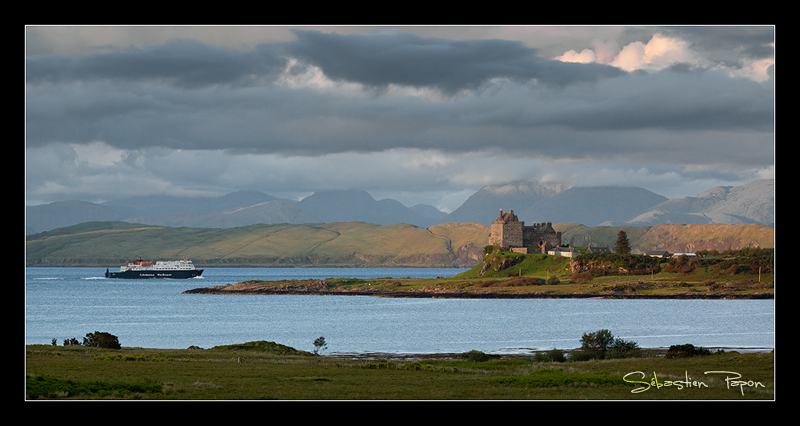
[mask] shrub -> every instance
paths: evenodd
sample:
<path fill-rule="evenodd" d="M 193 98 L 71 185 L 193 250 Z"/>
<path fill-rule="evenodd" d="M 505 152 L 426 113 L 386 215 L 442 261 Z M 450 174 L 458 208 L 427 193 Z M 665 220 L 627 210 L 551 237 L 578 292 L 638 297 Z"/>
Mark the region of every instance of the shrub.
<path fill-rule="evenodd" d="M 98 347 L 108 349 L 120 349 L 121 347 L 118 340 L 118 337 L 106 332 L 100 332 L 96 331 L 93 333 L 87 333 L 85 339 L 84 337 L 83 346 Z"/>
<path fill-rule="evenodd" d="M 521 277 L 519 278 L 513 279 L 507 282 L 506 285 L 512 287 L 533 286 L 544 285 L 544 280 L 540 278 L 536 277 Z"/>
<path fill-rule="evenodd" d="M 695 347 L 691 344 L 686 344 L 682 345 L 674 345 L 670 346 L 664 358 L 671 358 L 690 357 L 697 356 L 710 355 L 711 353 L 708 349 L 697 347 Z"/>
<path fill-rule="evenodd" d="M 566 362 L 566 357 L 563 351 L 558 349 L 554 349 L 549 351 L 535 354 L 533 360 L 536 362 Z"/>
<path fill-rule="evenodd" d="M 587 361 L 595 359 L 598 359 L 598 355 L 596 352 L 592 352 L 583 350 L 577 350 L 570 352 L 568 360 L 572 362 L 576 362 Z"/>
<path fill-rule="evenodd" d="M 461 358 L 465 359 L 472 362 L 483 362 L 488 361 L 492 358 L 483 352 L 475 350 L 471 350 L 471 351 L 461 354 Z"/>
<path fill-rule="evenodd" d="M 641 350 L 636 342 L 630 341 L 626 341 L 620 338 L 616 338 L 606 354 L 606 358 L 628 358 L 639 357 L 641 354 Z"/>
<path fill-rule="evenodd" d="M 581 339 L 581 350 L 600 353 L 604 354 L 613 343 L 614 342 L 614 338 L 610 331 L 606 329 L 604 329 L 590 333 L 584 333 Z"/>
<path fill-rule="evenodd" d="M 624 358 L 637 357 L 641 355 L 641 351 L 637 343 L 632 341 L 627 341 L 620 338 L 615 338 L 610 331 L 604 329 L 591 333 L 584 333 L 581 339 L 581 348 L 575 356 L 571 356 L 572 360 L 602 359 L 611 358 Z"/>
<path fill-rule="evenodd" d="M 583 271 L 585 272 L 576 272 L 572 274 L 570 278 L 571 280 L 572 281 L 577 283 L 582 284 L 592 279 L 593 277 L 592 273 L 588 271 Z"/>

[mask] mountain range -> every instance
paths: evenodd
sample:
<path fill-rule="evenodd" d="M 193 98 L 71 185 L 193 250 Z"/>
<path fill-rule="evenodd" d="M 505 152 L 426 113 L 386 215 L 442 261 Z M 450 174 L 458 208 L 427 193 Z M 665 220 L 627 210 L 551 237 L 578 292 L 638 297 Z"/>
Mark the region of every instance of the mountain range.
<path fill-rule="evenodd" d="M 444 223 L 476 223 L 488 225 L 497 218 L 499 209 L 514 209 L 518 217 L 525 222 L 579 223 L 587 226 L 614 225 L 648 226 L 662 223 L 733 224 L 758 224 L 774 226 L 774 179 L 754 181 L 738 187 L 722 186 L 712 188 L 689 197 L 670 199 L 639 187 L 572 187 L 559 183 L 519 182 L 484 187 L 467 199 L 459 208 L 448 214 L 428 205 L 408 207 L 393 199 L 375 200 L 368 192 L 355 190 L 317 192 L 299 201 L 278 198 L 256 191 L 239 191 L 219 197 L 195 197 L 141 196 L 97 204 L 81 201 L 66 201 L 26 207 L 26 235 L 91 221 L 116 221 L 174 227 L 227 228 L 246 226 L 255 224 L 361 222 L 383 225 L 403 223 L 425 228 Z"/>

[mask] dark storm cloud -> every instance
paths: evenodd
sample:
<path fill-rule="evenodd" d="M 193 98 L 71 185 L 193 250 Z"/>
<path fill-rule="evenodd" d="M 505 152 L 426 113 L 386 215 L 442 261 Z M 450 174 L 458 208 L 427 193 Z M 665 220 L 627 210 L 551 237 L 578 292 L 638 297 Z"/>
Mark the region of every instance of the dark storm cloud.
<path fill-rule="evenodd" d="M 588 90 L 567 90 L 560 93 L 558 100 L 547 104 L 546 108 L 530 116 L 530 125 L 561 125 L 572 129 L 586 131 L 615 130 L 660 129 L 677 132 L 723 130 L 747 130 L 771 133 L 774 129 L 774 116 L 773 93 L 771 87 L 751 80 L 728 78 L 723 72 L 702 70 L 686 70 L 679 65 L 654 73 L 636 72 L 624 79 L 605 81 Z M 593 94 L 593 99 L 584 97 L 589 93 Z"/>
<path fill-rule="evenodd" d="M 545 59 L 519 42 L 499 40 L 454 40 L 419 36 L 395 30 L 346 35 L 297 30 L 296 41 L 262 44 L 245 51 L 179 40 L 145 48 L 82 56 L 41 55 L 27 58 L 26 121 L 29 148 L 55 142 L 86 143 L 99 140 L 117 148 L 134 149 L 159 146 L 178 149 L 218 149 L 241 152 L 313 155 L 348 152 L 379 152 L 397 148 L 437 149 L 446 152 L 471 152 L 497 148 L 507 153 L 558 158 L 607 158 L 656 152 L 664 161 L 693 162 L 706 153 L 706 145 L 696 143 L 676 151 L 668 146 L 683 146 L 688 131 L 728 132 L 744 130 L 758 134 L 756 147 L 743 145 L 740 135 L 729 139 L 725 156 L 734 161 L 752 162 L 754 151 L 763 152 L 762 140 L 771 140 L 774 113 L 772 88 L 752 81 L 731 78 L 720 72 L 698 71 L 678 66 L 659 72 L 625 72 L 607 65 L 568 63 Z M 391 85 L 438 89 L 447 95 L 460 94 L 437 103 L 413 96 L 367 96 L 351 91 L 319 91 L 273 84 L 292 58 L 299 60 L 289 70 L 298 74 L 311 64 L 320 68 L 327 78 L 381 89 Z M 658 137 L 659 147 L 651 147 L 651 131 L 668 131 Z"/>
<path fill-rule="evenodd" d="M 470 40 L 462 41 L 420 36 L 395 30 L 386 30 L 363 34 L 346 35 L 297 30 L 297 41 L 259 45 L 251 50 L 243 51 L 187 40 L 175 41 L 145 48 L 130 48 L 115 52 L 71 57 L 51 54 L 29 57 L 26 62 L 28 83 L 49 82 L 55 83 L 85 80 L 107 80 L 138 82 L 159 81 L 185 88 L 194 88 L 217 84 L 245 84 L 253 80 L 273 78 L 285 68 L 289 56 L 300 59 L 300 66 L 313 65 L 320 67 L 327 77 L 335 81 L 355 82 L 371 87 L 383 88 L 390 84 L 417 87 L 437 88 L 450 95 L 464 89 L 474 89 L 494 78 L 505 78 L 520 82 L 535 80 L 543 84 L 561 86 L 621 75 L 623 71 L 606 65 L 567 63 L 541 58 L 535 49 L 528 48 L 516 41 L 498 40 Z"/>
<path fill-rule="evenodd" d="M 527 48 L 520 42 L 504 40 L 454 40 L 420 36 L 396 30 L 386 30 L 363 34 L 341 35 L 335 33 L 329 34 L 313 31 L 295 31 L 297 42 L 287 43 L 284 47 L 290 54 L 306 62 L 320 67 L 329 78 L 339 81 L 356 82 L 370 87 L 383 88 L 391 84 L 406 86 L 436 88 L 449 95 L 455 94 L 461 90 L 478 88 L 493 78 L 504 78 L 519 82 L 527 82 L 533 80 L 546 85 L 564 86 L 569 84 L 595 81 L 624 74 L 620 69 L 600 64 L 576 64 L 545 59 L 537 55 L 536 49 Z"/>
<path fill-rule="evenodd" d="M 321 189 L 363 188 L 380 193 L 395 191 L 440 200 L 451 210 L 482 186 L 530 178 L 586 184 L 635 184 L 669 196 L 691 195 L 715 185 L 731 185 L 770 175 L 774 169 L 774 79 L 765 82 L 764 67 L 774 61 L 774 28 L 657 27 L 547 28 L 431 28 L 368 32 L 363 28 L 342 28 L 343 34 L 275 28 L 58 28 L 30 28 L 26 61 L 26 200 L 51 201 L 76 198 L 93 201 L 156 193 L 226 193 L 245 188 L 304 196 Z M 643 51 L 654 34 L 674 35 L 681 54 L 650 62 Z M 548 59 L 594 47 L 597 61 L 620 65 L 570 63 Z M 629 58 L 633 66 L 611 61 L 613 53 L 638 46 L 640 57 Z M 33 52 L 71 52 L 67 54 L 37 54 Z"/>
<path fill-rule="evenodd" d="M 218 84 L 248 84 L 251 80 L 273 76 L 285 67 L 285 59 L 278 57 L 267 49 L 244 51 L 210 45 L 191 40 L 180 40 L 140 49 L 130 48 L 114 52 L 79 56 L 65 56 L 52 54 L 29 57 L 26 61 L 26 78 L 29 83 L 68 83 L 76 81 L 97 81 L 108 80 L 120 83 L 129 82 L 164 82 L 181 88 L 195 88 Z"/>

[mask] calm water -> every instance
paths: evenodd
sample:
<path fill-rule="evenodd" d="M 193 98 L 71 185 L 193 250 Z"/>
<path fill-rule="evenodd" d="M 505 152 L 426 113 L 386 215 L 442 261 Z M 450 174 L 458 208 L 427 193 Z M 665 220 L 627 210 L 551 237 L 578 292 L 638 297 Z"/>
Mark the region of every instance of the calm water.
<path fill-rule="evenodd" d="M 83 339 L 87 332 L 102 331 L 116 335 L 123 346 L 157 348 L 209 347 L 259 340 L 272 341 L 311 352 L 315 338 L 324 336 L 328 344 L 327 354 L 371 352 L 408 353 L 464 352 L 475 349 L 490 353 L 527 353 L 532 350 L 579 348 L 581 334 L 607 328 L 617 337 L 635 341 L 642 347 L 660 347 L 688 343 L 703 347 L 774 348 L 774 300 L 584 300 L 533 299 L 521 300 L 393 299 L 363 296 L 183 295 L 184 290 L 256 279 L 267 279 L 352 277 L 356 278 L 452 276 L 464 270 L 446 269 L 207 268 L 201 278 L 186 280 L 124 280 L 103 278 L 105 268 L 26 268 L 26 344 L 49 344 L 54 337 L 60 346 L 65 338 Z"/>

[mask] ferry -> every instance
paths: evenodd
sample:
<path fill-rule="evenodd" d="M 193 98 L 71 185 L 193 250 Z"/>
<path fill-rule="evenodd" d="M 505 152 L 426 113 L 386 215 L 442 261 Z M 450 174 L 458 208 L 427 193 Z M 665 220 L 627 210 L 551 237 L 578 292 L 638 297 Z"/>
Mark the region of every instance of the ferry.
<path fill-rule="evenodd" d="M 204 269 L 195 267 L 190 260 L 182 260 L 174 261 L 158 261 L 154 264 L 140 260 L 129 262 L 121 266 L 118 272 L 111 272 L 107 269 L 105 273 L 106 278 L 144 279 L 151 278 L 164 278 L 181 279 L 192 278 L 200 276 Z"/>

